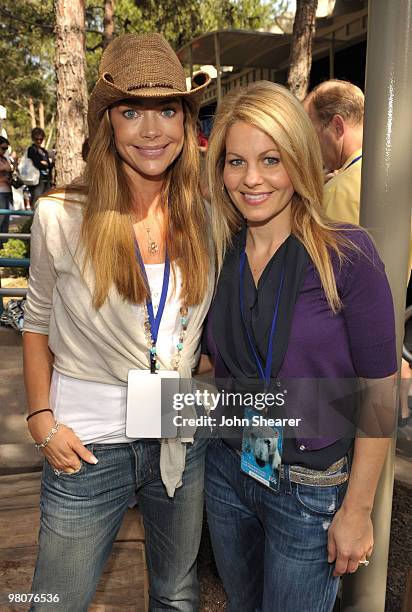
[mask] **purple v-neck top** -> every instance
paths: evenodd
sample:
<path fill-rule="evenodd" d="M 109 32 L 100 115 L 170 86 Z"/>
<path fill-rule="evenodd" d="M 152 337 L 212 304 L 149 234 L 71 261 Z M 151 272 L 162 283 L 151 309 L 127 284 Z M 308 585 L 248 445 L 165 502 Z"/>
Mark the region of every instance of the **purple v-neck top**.
<path fill-rule="evenodd" d="M 393 300 L 382 262 L 368 234 L 363 230 L 350 226 L 343 233 L 360 249 L 348 252 L 348 259 L 341 264 L 334 257 L 333 264 L 338 290 L 343 306 L 339 314 L 333 314 L 329 307 L 314 265 L 310 261 L 303 285 L 295 305 L 287 351 L 279 373 L 279 380 L 296 379 L 318 381 L 322 379 L 336 380 L 365 378 L 378 379 L 386 377 L 397 371 L 395 330 Z M 293 450 L 289 450 L 285 459 L 285 463 L 302 463 L 321 469 L 327 467 L 335 457 L 326 450 L 336 445 L 338 456 L 342 456 L 336 425 L 336 415 L 332 415 L 327 402 L 310 401 L 303 391 L 299 405 L 299 416 L 307 423 L 322 423 L 322 435 L 306 437 L 296 429 Z M 214 362 L 216 379 L 231 376 L 214 342 L 212 324 L 209 318 L 204 337 L 208 352 Z M 318 461 L 305 455 L 314 453 L 324 458 Z M 220 316 L 211 306 L 211 317 Z"/>

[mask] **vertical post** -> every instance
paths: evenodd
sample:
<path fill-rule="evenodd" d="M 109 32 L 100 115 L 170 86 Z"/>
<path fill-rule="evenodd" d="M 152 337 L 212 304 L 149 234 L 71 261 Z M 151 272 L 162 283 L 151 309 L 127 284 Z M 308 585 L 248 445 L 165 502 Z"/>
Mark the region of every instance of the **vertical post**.
<path fill-rule="evenodd" d="M 219 105 L 222 97 L 221 78 L 220 52 L 220 44 L 218 32 L 214 32 L 214 37 L 215 59 L 215 63 L 217 74 L 217 104 Z"/>
<path fill-rule="evenodd" d="M 333 79 L 335 70 L 334 68 L 335 52 L 335 32 L 332 33 L 332 38 L 330 42 L 329 51 L 329 79 Z"/>
<path fill-rule="evenodd" d="M 412 160 L 412 115 L 409 110 L 412 97 L 412 33 L 410 27 L 412 16 L 412 0 L 399 0 L 395 3 L 384 0 L 369 0 L 364 147 L 364 158 L 362 166 L 362 182 L 360 223 L 370 231 L 374 238 L 385 265 L 392 291 L 395 305 L 398 355 L 400 360 L 403 333 L 408 255 L 411 226 Z M 346 612 L 384 612 L 392 500 L 395 447 L 393 443 L 382 474 L 376 496 L 373 514 L 375 544 L 370 566 L 344 578 L 342 609 Z"/>

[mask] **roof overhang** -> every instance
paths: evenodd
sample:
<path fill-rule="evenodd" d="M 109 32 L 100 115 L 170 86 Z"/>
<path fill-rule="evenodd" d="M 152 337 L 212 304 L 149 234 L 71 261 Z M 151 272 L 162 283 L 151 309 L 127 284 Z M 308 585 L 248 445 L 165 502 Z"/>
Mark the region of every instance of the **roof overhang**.
<path fill-rule="evenodd" d="M 291 35 L 266 32 L 238 30 L 217 30 L 200 36 L 194 39 L 180 49 L 177 54 L 181 62 L 187 66 L 211 64 L 217 66 L 217 51 L 220 59 L 219 66 L 232 66 L 240 68 L 263 68 L 282 69 L 288 66 L 290 51 Z M 343 46 L 365 37 L 367 21 L 367 7 L 359 11 L 318 19 L 316 25 L 316 32 L 313 47 L 313 56 L 321 55 L 333 45 L 336 50 Z"/>

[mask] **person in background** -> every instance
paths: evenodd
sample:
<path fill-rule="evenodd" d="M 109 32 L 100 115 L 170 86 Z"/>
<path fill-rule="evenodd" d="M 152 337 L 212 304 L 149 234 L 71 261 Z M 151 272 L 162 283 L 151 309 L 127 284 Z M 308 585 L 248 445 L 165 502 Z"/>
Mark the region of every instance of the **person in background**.
<path fill-rule="evenodd" d="M 10 146 L 8 139 L 0 135 L 0 209 L 11 209 L 13 206 L 12 183 L 12 176 L 13 168 L 12 163 L 7 154 L 7 152 Z M 2 215 L 0 218 L 0 233 L 8 233 L 9 227 L 9 215 Z M 2 247 L 5 240 L 0 239 L 0 248 Z"/>
<path fill-rule="evenodd" d="M 359 224 L 360 210 L 362 154 L 364 107 L 364 95 L 360 88 L 347 81 L 333 79 L 324 82 L 314 88 L 305 98 L 304 107 L 310 118 L 317 134 L 320 146 L 327 179 L 324 188 L 324 206 L 326 214 L 333 220 L 355 224 Z M 408 423 L 410 414 L 408 404 L 409 389 L 411 384 L 412 372 L 407 361 L 402 359 L 401 373 L 399 423 L 400 427 L 405 427 Z M 412 266 L 412 242 L 411 240 L 409 263 L 409 277 Z"/>
<path fill-rule="evenodd" d="M 31 210 L 31 196 L 29 188 L 26 186 L 24 186 L 23 189 L 23 197 L 24 209 L 27 210 Z"/>
<path fill-rule="evenodd" d="M 201 153 L 205 153 L 207 152 L 208 144 L 208 140 L 207 136 L 203 132 L 200 120 L 198 120 L 197 125 L 197 133 L 198 143 L 199 149 Z"/>
<path fill-rule="evenodd" d="M 31 197 L 31 205 L 34 209 L 37 199 L 51 188 L 51 174 L 53 165 L 47 150 L 42 145 L 46 134 L 42 128 L 36 127 L 31 131 L 32 145 L 28 148 L 27 155 L 32 161 L 34 165 L 40 172 L 39 184 L 29 187 Z"/>
<path fill-rule="evenodd" d="M 315 87 L 304 100 L 304 106 L 314 126 L 319 141 L 325 170 L 331 178 L 326 182 L 324 190 L 324 205 L 326 214 L 333 220 L 355 224 L 359 223 L 361 176 L 363 128 L 364 104 L 364 95 L 360 88 L 349 82 L 337 80 L 329 80 Z"/>

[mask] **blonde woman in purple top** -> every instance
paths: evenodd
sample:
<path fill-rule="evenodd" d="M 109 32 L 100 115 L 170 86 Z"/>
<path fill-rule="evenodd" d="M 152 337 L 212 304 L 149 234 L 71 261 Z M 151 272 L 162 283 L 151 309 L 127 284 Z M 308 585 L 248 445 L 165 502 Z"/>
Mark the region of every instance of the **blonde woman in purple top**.
<path fill-rule="evenodd" d="M 213 222 L 220 276 L 203 343 L 215 368 L 216 383 L 221 393 L 220 405 L 214 414 L 218 434 L 207 451 L 206 492 L 209 525 L 218 568 L 228 596 L 230 611 L 328 612 L 333 608 L 340 576 L 366 568 L 373 550 L 372 507 L 377 483 L 387 452 L 393 419 L 392 392 L 396 361 L 393 304 L 383 265 L 368 234 L 358 227 L 333 224 L 322 211 L 323 178 L 321 156 L 316 134 L 299 101 L 282 86 L 262 81 L 227 95 L 217 114 L 209 146 L 208 163 Z"/>

